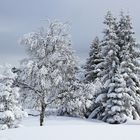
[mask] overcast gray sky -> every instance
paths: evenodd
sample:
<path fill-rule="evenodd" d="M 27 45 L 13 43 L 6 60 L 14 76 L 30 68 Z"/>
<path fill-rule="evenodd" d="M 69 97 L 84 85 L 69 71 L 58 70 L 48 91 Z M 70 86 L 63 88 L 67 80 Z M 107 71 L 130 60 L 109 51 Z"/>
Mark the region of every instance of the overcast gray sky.
<path fill-rule="evenodd" d="M 140 20 L 139 16 L 140 12 L 140 4 L 139 0 L 0 0 L 0 64 L 9 63 L 13 65 L 17 65 L 20 59 L 25 58 L 25 53 L 23 47 L 18 44 L 18 39 L 24 34 L 37 29 L 44 24 L 44 20 L 49 18 L 50 20 L 57 19 L 63 21 L 63 22 L 68 21 L 71 23 L 71 31 L 73 43 L 73 48 L 76 50 L 76 54 L 79 56 L 81 60 L 84 60 L 88 54 L 90 43 L 97 34 L 101 38 L 101 33 L 104 27 L 102 23 L 105 15 L 108 10 L 111 10 L 114 15 L 118 16 L 120 11 L 123 10 L 126 12 L 129 12 L 133 20 L 133 24 L 136 36 L 138 42 L 140 39 Z"/>

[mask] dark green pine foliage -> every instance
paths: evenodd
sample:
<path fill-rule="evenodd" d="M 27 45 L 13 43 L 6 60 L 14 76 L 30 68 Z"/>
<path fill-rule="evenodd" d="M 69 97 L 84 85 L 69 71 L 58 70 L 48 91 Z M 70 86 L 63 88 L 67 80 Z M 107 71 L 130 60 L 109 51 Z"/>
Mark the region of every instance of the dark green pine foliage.
<path fill-rule="evenodd" d="M 86 72 L 85 75 L 85 81 L 88 82 L 94 82 L 94 80 L 98 77 L 98 73 L 100 70 L 101 69 L 96 69 L 96 66 L 100 63 L 101 63 L 102 60 L 100 54 L 101 49 L 100 46 L 100 42 L 98 37 L 95 37 L 95 38 L 92 43 L 90 48 L 89 57 L 87 60 L 85 67 Z"/>

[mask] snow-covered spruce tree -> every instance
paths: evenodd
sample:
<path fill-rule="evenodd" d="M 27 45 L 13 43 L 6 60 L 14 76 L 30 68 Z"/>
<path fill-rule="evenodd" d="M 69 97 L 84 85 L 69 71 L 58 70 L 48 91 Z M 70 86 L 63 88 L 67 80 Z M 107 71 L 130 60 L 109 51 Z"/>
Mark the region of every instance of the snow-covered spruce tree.
<path fill-rule="evenodd" d="M 85 68 L 85 81 L 88 82 L 92 82 L 99 76 L 97 75 L 100 70 L 101 69 L 97 69 L 96 66 L 100 63 L 102 62 L 102 57 L 100 56 L 101 52 L 100 54 L 101 51 L 99 38 L 97 37 L 95 37 L 95 38 L 91 45 L 89 54 L 89 58 L 87 60 L 86 64 L 84 68 Z"/>
<path fill-rule="evenodd" d="M 102 106 L 103 112 L 105 109 L 104 115 L 108 115 L 104 118 L 103 117 L 103 121 L 106 121 L 110 123 L 122 123 L 126 121 L 127 117 L 127 113 L 130 108 L 131 110 L 131 106 L 129 104 L 129 100 L 133 99 L 127 93 L 126 83 L 123 77 L 120 72 L 121 72 L 119 68 L 118 70 L 113 77 L 112 76 L 111 83 L 109 85 L 109 89 L 107 95 L 104 95 L 103 92 L 104 92 L 108 91 L 106 89 L 102 90 L 102 93 L 96 98 L 95 103 Z M 91 118 L 96 115 L 98 119 L 102 119 L 103 115 L 102 117 L 101 107 L 99 106 L 90 114 L 89 118 Z M 103 99 L 106 99 L 105 108 L 104 107 L 102 104 Z"/>
<path fill-rule="evenodd" d="M 134 37 L 134 33 L 130 17 L 129 15 L 124 15 L 122 11 L 118 27 L 118 45 L 119 45 L 121 49 L 119 54 L 120 60 L 121 73 L 123 76 L 126 82 L 127 90 L 127 96 L 128 94 L 131 98 L 131 101 L 129 98 L 128 106 L 131 106 L 125 110 L 127 110 L 127 116 L 133 119 L 138 119 L 140 116 L 140 85 L 138 75 L 140 69 L 138 61 L 137 62 L 138 57 L 140 57 L 139 53 L 136 49 L 137 45 Z"/>
<path fill-rule="evenodd" d="M 118 39 L 117 34 L 117 24 L 116 19 L 112 16 L 111 12 L 108 12 L 105 18 L 105 19 L 104 23 L 107 27 L 104 32 L 104 38 L 101 45 L 102 49 L 102 53 L 103 61 L 96 67 L 102 67 L 102 71 L 99 72 L 99 76 L 101 77 L 101 81 L 103 85 L 103 87 L 102 92 L 96 95 L 95 103 L 95 107 L 90 117 L 94 117 L 107 122 L 110 123 L 120 123 L 125 120 L 120 120 L 120 118 L 116 117 L 116 113 L 119 117 L 121 113 L 121 109 L 119 110 L 116 109 L 121 108 L 119 104 L 120 103 L 120 99 L 118 96 L 118 92 L 115 88 L 119 88 L 115 81 L 116 79 L 116 74 L 118 74 L 119 64 L 120 60 L 119 62 L 118 52 L 120 51 L 120 47 L 117 44 Z"/>
<path fill-rule="evenodd" d="M 58 95 L 63 94 L 63 93 L 68 94 L 67 89 L 71 84 L 74 81 L 75 77 L 76 68 L 77 68 L 76 64 L 71 47 L 71 41 L 68 32 L 68 28 L 67 24 L 64 24 L 60 22 L 54 21 L 56 22 L 51 22 L 48 27 L 47 30 L 43 29 L 43 28 L 37 32 L 33 32 L 26 35 L 25 34 L 22 40 L 21 39 L 21 44 L 25 46 L 27 51 L 28 55 L 29 58 L 23 61 L 21 66 L 21 70 L 19 83 L 24 88 L 21 90 L 27 89 L 30 91 L 23 94 L 28 94 L 27 97 L 32 98 L 33 101 L 34 99 L 35 106 L 37 106 L 40 110 L 40 126 L 42 126 L 44 121 L 45 111 L 48 105 L 57 100 L 58 96 Z"/>
<path fill-rule="evenodd" d="M 0 81 L 0 115 L 0 123 L 2 123 L 3 124 L 2 129 L 10 128 L 15 127 L 17 127 L 21 119 L 25 116 L 25 112 L 21 109 L 21 107 L 19 103 L 19 88 L 13 86 L 14 81 L 17 75 L 15 74 L 11 71 L 11 68 L 8 64 L 7 66 L 2 68 L 1 70 Z"/>

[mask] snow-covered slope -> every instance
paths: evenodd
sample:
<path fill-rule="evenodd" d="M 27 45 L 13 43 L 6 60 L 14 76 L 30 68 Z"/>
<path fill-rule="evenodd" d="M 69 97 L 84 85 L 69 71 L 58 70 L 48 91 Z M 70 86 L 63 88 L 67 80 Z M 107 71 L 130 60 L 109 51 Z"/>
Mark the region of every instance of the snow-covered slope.
<path fill-rule="evenodd" d="M 140 132 L 139 134 L 140 127 L 139 122 L 133 122 L 133 121 L 129 123 L 121 125 L 111 125 L 97 121 L 86 120 L 69 118 L 65 117 L 51 117 L 47 118 L 46 123 L 44 127 L 40 127 L 36 125 L 39 125 L 38 118 L 34 117 L 23 120 L 23 124 L 26 126 L 20 128 L 12 129 L 1 131 L 0 132 L 0 140 L 140 140 Z"/>

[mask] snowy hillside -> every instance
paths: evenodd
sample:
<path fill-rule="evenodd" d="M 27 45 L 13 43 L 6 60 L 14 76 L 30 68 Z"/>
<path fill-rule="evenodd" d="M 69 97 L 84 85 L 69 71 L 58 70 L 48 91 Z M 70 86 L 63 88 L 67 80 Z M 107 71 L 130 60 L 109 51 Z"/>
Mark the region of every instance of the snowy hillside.
<path fill-rule="evenodd" d="M 111 125 L 97 121 L 85 120 L 72 118 L 62 117 L 51 117 L 47 118 L 46 123 L 47 124 L 43 127 L 38 126 L 38 118 L 36 117 L 29 117 L 22 122 L 24 126 L 20 128 L 14 129 L 5 130 L 0 132 L 0 140 L 113 140 L 139 140 L 140 138 L 140 132 L 139 134 L 140 127 L 140 123 L 134 121 L 130 123 L 126 124 L 116 125 Z"/>

